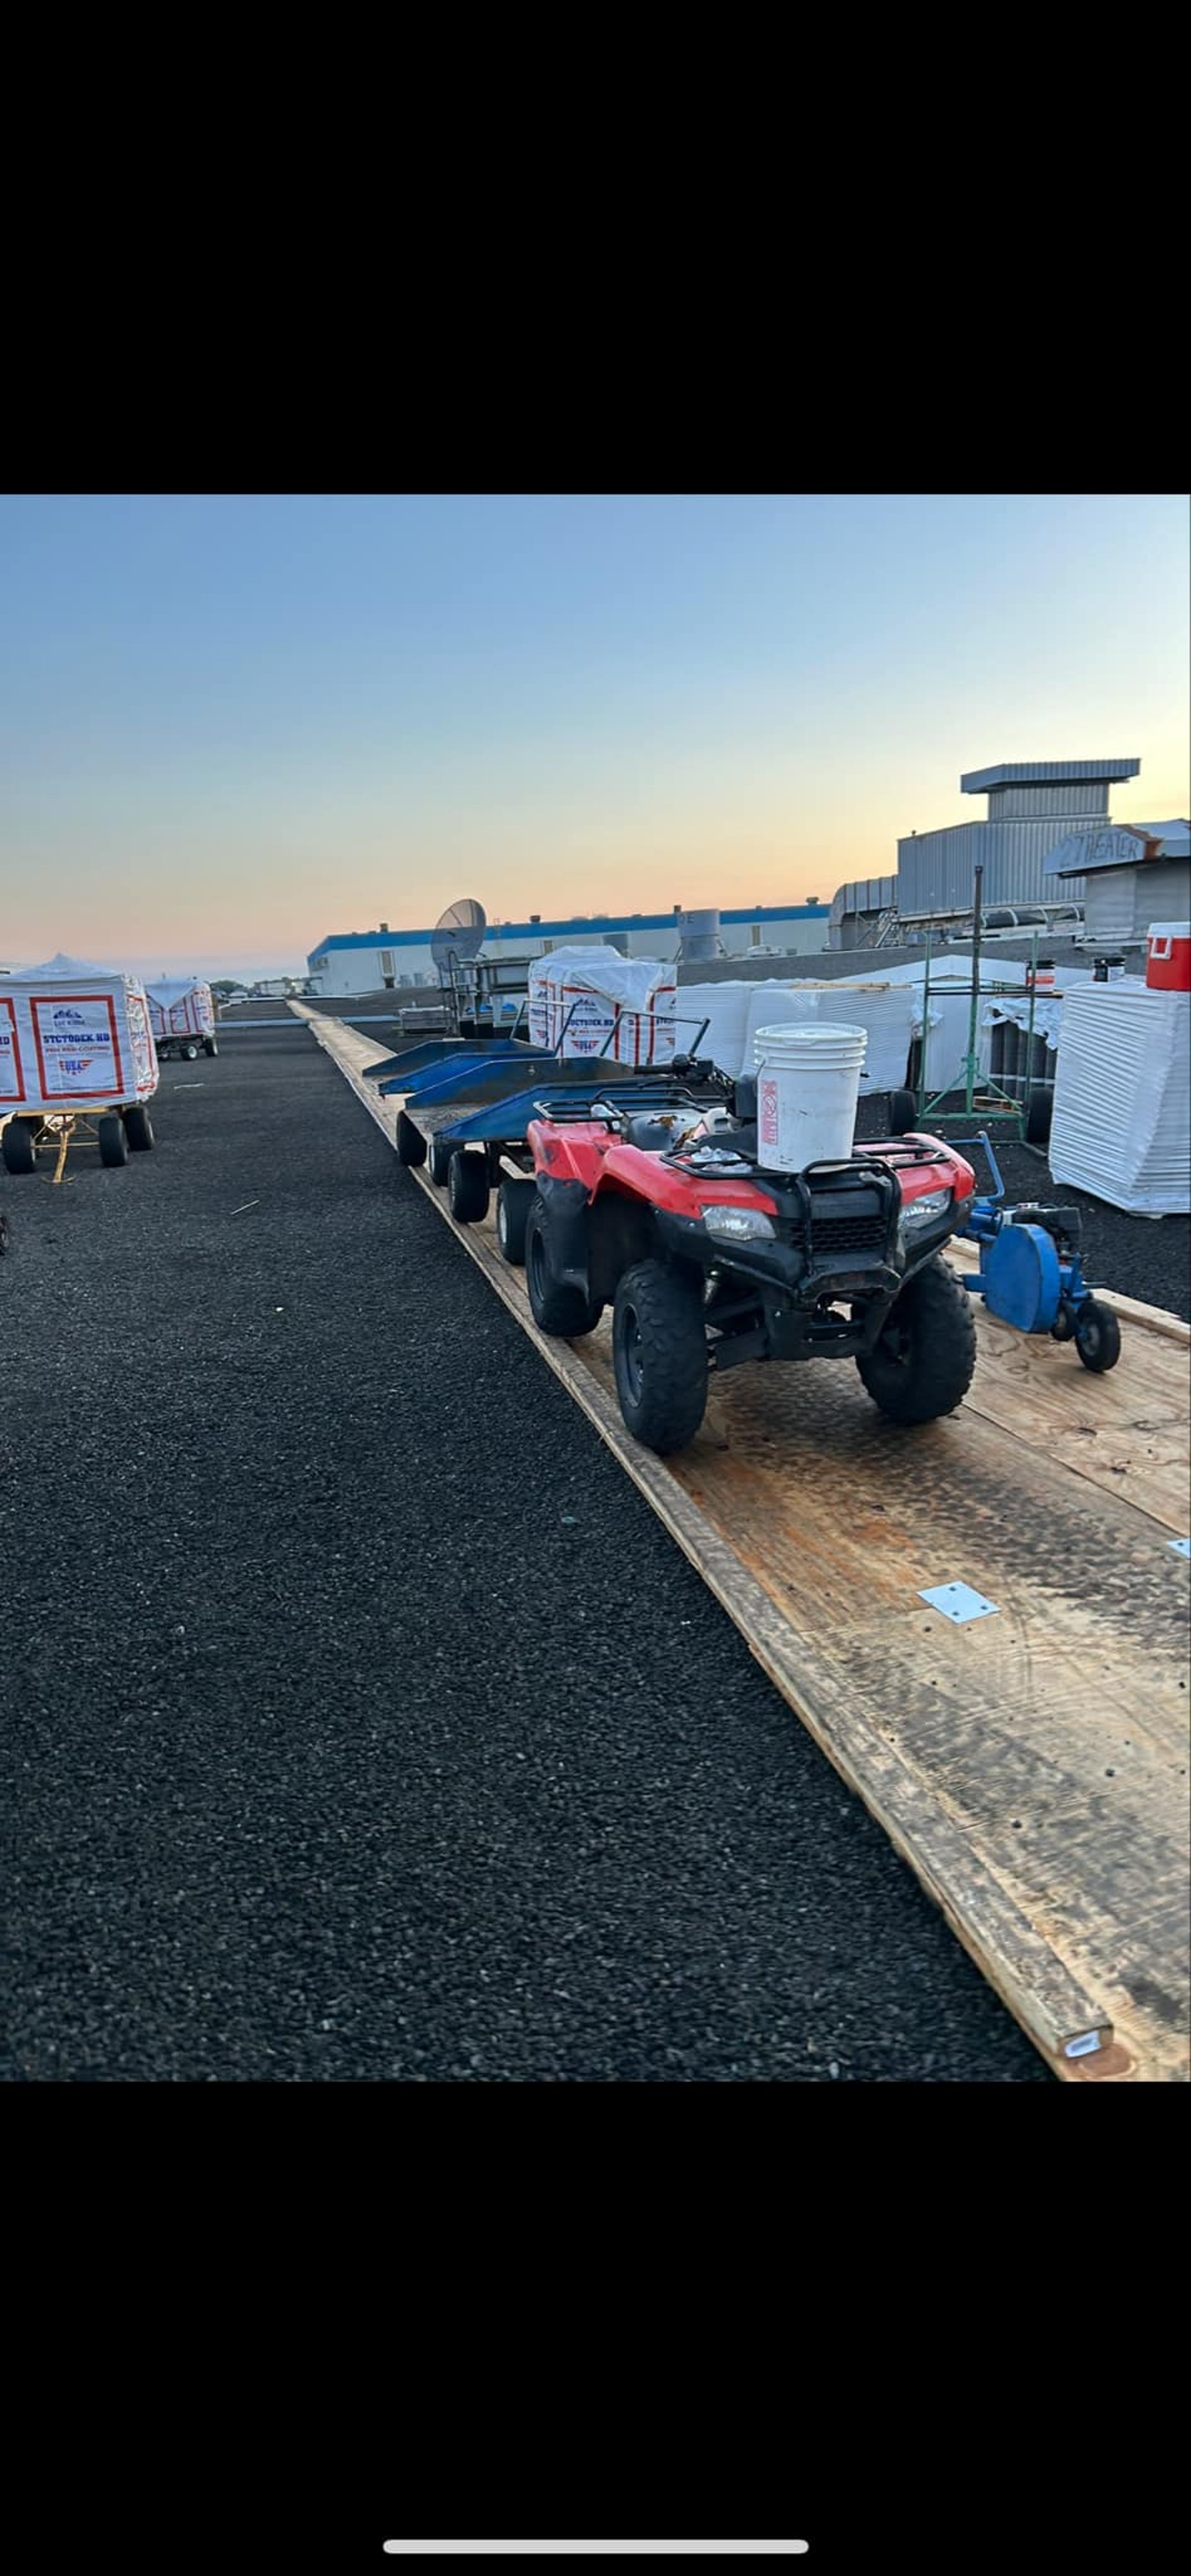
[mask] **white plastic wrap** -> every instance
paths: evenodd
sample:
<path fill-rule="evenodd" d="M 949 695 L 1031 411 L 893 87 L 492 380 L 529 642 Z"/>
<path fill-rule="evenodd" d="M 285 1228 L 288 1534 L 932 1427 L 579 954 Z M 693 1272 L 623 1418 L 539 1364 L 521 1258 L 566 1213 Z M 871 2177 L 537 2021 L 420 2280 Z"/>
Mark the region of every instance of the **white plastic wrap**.
<path fill-rule="evenodd" d="M 98 968 L 60 954 L 51 961 L 0 980 L 0 1117 L 37 1111 L 48 1113 L 131 1104 L 152 1097 L 159 1079 L 145 989 L 139 978 Z"/>
<path fill-rule="evenodd" d="M 560 1048 L 564 1059 L 604 1055 L 631 1066 L 669 1063 L 676 1050 L 675 1024 L 676 988 L 674 967 L 657 960 L 624 957 L 611 948 L 593 947 L 556 952 L 531 962 L 529 969 L 529 1034 L 534 1045 Z"/>
<path fill-rule="evenodd" d="M 697 1045 L 700 1055 L 709 1058 L 721 1072 L 735 1079 L 751 1065 L 748 1037 L 750 1001 L 756 988 L 753 983 L 724 980 L 699 984 L 679 984 L 676 1007 L 677 1051 L 689 1054 Z M 699 1028 L 705 1018 L 709 1024 L 704 1036 L 699 1039 Z"/>
<path fill-rule="evenodd" d="M 818 983 L 802 980 L 764 982 L 752 986 L 748 1023 L 748 1061 L 751 1066 L 755 1033 L 763 1028 L 846 1024 L 863 1028 L 867 1042 L 859 1096 L 904 1085 L 914 1025 L 913 992 L 883 979 L 839 979 Z"/>
<path fill-rule="evenodd" d="M 1082 1188 L 1128 1213 L 1191 1214 L 1191 994 L 1148 989 L 1137 978 L 1087 986 L 1065 997 L 1048 1158 L 1054 1181 Z"/>
<path fill-rule="evenodd" d="M 155 980 L 146 986 L 151 1026 L 155 1039 L 201 1037 L 214 1034 L 216 1025 L 214 1003 L 209 984 L 201 978 Z"/>

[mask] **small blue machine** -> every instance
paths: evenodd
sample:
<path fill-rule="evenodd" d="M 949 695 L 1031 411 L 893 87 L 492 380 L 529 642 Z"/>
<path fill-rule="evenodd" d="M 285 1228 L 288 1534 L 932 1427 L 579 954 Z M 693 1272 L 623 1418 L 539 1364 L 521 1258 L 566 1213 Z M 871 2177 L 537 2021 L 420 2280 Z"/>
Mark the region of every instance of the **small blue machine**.
<path fill-rule="evenodd" d="M 983 1148 L 995 1184 L 992 1194 L 974 1198 L 964 1235 L 980 1245 L 980 1272 L 963 1280 L 971 1293 L 985 1297 L 986 1310 L 1022 1333 L 1049 1334 L 1059 1342 L 1072 1341 L 1084 1366 L 1098 1374 L 1114 1367 L 1121 1353 L 1120 1325 L 1114 1311 L 1095 1297 L 1084 1278 L 1080 1257 L 1082 1226 L 1080 1212 L 1072 1207 L 1024 1203 L 1014 1208 L 1004 1207 L 1004 1184 L 987 1134 L 982 1132 L 974 1139 L 952 1139 L 963 1151 L 976 1142 Z"/>

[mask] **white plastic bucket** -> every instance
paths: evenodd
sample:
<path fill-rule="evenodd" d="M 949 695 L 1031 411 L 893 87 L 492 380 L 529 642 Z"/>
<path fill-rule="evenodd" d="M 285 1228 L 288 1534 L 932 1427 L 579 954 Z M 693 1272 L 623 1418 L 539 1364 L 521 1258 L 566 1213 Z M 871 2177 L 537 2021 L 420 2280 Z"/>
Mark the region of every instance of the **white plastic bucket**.
<path fill-rule="evenodd" d="M 758 1163 L 762 1169 L 796 1174 L 817 1161 L 846 1159 L 852 1152 L 859 1086 L 867 1039 L 865 1028 L 840 1025 L 788 1025 L 754 1031 L 754 1059 L 758 1088 Z"/>

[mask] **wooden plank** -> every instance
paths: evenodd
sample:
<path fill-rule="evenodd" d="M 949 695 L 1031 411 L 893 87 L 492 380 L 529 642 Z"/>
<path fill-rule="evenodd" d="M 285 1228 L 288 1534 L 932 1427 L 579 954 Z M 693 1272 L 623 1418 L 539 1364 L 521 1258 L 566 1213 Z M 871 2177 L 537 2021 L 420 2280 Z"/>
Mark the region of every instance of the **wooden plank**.
<path fill-rule="evenodd" d="M 1142 1308 L 1123 1332 L 1121 1358 L 1115 1370 L 1100 1376 L 1084 1370 L 1072 1345 L 1056 1345 L 1048 1335 L 1024 1336 L 985 1312 L 983 1299 L 976 1301 L 980 1343 L 979 1373 L 969 1403 L 1022 1441 L 1150 1513 L 1176 1535 L 1186 1535 L 1191 1517 L 1187 1477 L 1188 1347 L 1152 1326 L 1161 1310 Z M 979 1260 L 965 1245 L 953 1245 L 950 1256 L 957 1270 L 971 1272 Z"/>
<path fill-rule="evenodd" d="M 607 1317 L 593 1336 L 569 1345 L 539 1334 L 529 1313 L 523 1277 L 501 1261 L 491 1226 L 455 1227 L 442 1191 L 425 1191 L 737 1624 L 761 1666 L 881 1824 L 1054 2070 L 1068 2080 L 1187 2080 L 1187 1567 L 1169 1549 L 1174 1474 L 1187 1490 L 1187 1403 L 1171 1338 L 1138 1322 L 1117 1372 L 1094 1379 L 1062 1345 L 1013 1336 L 977 1310 L 978 1376 L 961 1413 L 907 1437 L 875 1412 L 849 1368 L 741 1369 L 716 1386 L 701 1435 L 679 1459 L 662 1463 L 629 1439 L 614 1396 Z M 315 1028 L 385 1133 L 394 1135 L 397 1102 L 381 1102 L 363 1074 L 379 1050 L 325 1018 Z M 964 1580 L 998 1603 L 997 1616 L 956 1630 L 917 1596 L 946 1580 Z M 1078 1421 L 1093 1401 L 1116 1395 L 1093 1425 L 1099 1455 L 1090 1472 Z M 1071 2062 L 1064 2047 L 1086 2029 L 1102 2034 L 1098 2053 Z"/>

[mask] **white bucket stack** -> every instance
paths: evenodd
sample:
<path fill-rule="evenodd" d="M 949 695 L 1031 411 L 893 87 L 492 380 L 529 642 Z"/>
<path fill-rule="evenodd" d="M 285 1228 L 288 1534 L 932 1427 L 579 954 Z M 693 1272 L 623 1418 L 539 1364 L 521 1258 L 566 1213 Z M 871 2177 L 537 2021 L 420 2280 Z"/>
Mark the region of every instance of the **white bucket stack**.
<path fill-rule="evenodd" d="M 754 1061 L 758 1090 L 758 1164 L 762 1169 L 785 1174 L 799 1173 L 815 1162 L 847 1159 L 851 1154 L 867 1033 L 862 1027 L 823 1024 L 761 1028 L 754 1032 Z"/>

